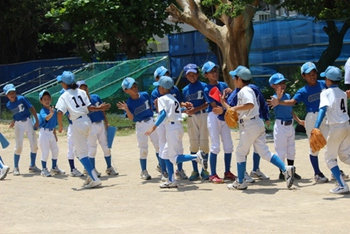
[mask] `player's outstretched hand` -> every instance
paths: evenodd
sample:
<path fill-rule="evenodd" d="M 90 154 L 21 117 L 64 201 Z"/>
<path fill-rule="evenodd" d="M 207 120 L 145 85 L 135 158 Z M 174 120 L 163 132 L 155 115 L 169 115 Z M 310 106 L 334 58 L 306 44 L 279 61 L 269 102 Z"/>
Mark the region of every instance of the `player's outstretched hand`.
<path fill-rule="evenodd" d="M 125 110 L 127 109 L 127 105 L 124 101 L 122 102 L 118 102 L 116 105 L 118 109 L 126 111 Z"/>
<path fill-rule="evenodd" d="M 275 106 L 279 105 L 279 100 L 275 97 L 271 96 L 270 95 L 271 99 L 267 99 L 267 103 L 270 108 L 271 106 L 272 110 Z"/>
<path fill-rule="evenodd" d="M 103 102 L 102 105 L 101 103 L 99 107 L 104 110 L 109 110 L 111 106 L 110 103 L 107 103 Z"/>
<path fill-rule="evenodd" d="M 150 130 L 145 133 L 146 136 L 150 136 L 155 130 L 157 126 L 155 124 Z"/>
<path fill-rule="evenodd" d="M 9 128 L 14 128 L 15 121 L 11 121 L 11 124 L 10 122 Z"/>

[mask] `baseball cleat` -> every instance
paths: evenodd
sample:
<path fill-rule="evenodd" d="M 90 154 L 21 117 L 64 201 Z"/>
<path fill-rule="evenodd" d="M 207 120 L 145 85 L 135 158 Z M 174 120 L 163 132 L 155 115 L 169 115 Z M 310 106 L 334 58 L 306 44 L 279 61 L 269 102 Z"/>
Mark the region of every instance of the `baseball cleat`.
<path fill-rule="evenodd" d="M 345 186 L 337 186 L 336 188 L 329 190 L 330 193 L 335 194 L 348 194 L 349 192 L 349 188 L 347 184 L 343 185 Z"/>
<path fill-rule="evenodd" d="M 202 180 L 209 180 L 210 174 L 207 170 L 203 169 L 202 168 L 201 175 L 200 173 Z"/>
<path fill-rule="evenodd" d="M 228 189 L 231 189 L 244 190 L 248 188 L 248 186 L 245 180 L 244 179 L 242 183 L 239 183 L 237 180 L 235 181 L 231 184 L 229 184 L 227 185 Z"/>
<path fill-rule="evenodd" d="M 178 186 L 176 182 L 177 181 L 172 182 L 168 181 L 168 182 L 163 183 L 158 186 L 161 188 L 178 188 Z"/>
<path fill-rule="evenodd" d="M 159 172 L 161 173 L 161 167 L 158 163 L 158 165 L 156 165 L 155 169 Z"/>
<path fill-rule="evenodd" d="M 38 167 L 34 165 L 35 166 L 29 167 L 29 172 L 32 173 L 41 173 L 41 171 Z"/>
<path fill-rule="evenodd" d="M 344 173 L 344 171 L 340 170 L 342 178 L 345 180 L 345 179 L 349 179 L 349 175 Z M 335 180 L 335 178 L 332 172 L 331 176 L 331 180 Z"/>
<path fill-rule="evenodd" d="M 79 170 L 75 168 L 70 172 L 69 176 L 74 177 L 81 177 L 85 175 L 79 171 Z"/>
<path fill-rule="evenodd" d="M 251 176 L 250 177 L 246 171 L 245 173 L 244 180 L 248 183 L 254 183 L 255 182 L 255 178 L 254 180 Z"/>
<path fill-rule="evenodd" d="M 224 175 L 224 180 L 230 180 L 235 181 L 236 179 L 236 177 L 232 172 L 228 171 L 229 172 L 225 172 Z"/>
<path fill-rule="evenodd" d="M 42 172 L 41 170 L 41 175 L 45 177 L 51 177 L 51 173 L 46 169 L 48 168 L 43 168 Z"/>
<path fill-rule="evenodd" d="M 290 188 L 293 184 L 294 180 L 295 168 L 294 166 L 286 166 L 286 171 L 284 173 L 287 186 L 287 188 Z"/>
<path fill-rule="evenodd" d="M 56 175 L 61 175 L 65 174 L 65 171 L 60 169 L 57 167 L 54 168 L 50 170 L 51 174 Z"/>
<path fill-rule="evenodd" d="M 179 170 L 176 170 L 175 174 L 177 179 L 187 180 L 188 178 L 184 170 L 182 168 L 179 172 Z"/>
<path fill-rule="evenodd" d="M 84 188 L 94 188 L 100 186 L 102 184 L 101 180 L 97 179 L 99 180 L 92 181 L 94 180 L 89 181 L 91 182 L 85 185 L 84 184 Z"/>
<path fill-rule="evenodd" d="M 251 170 L 250 177 L 255 178 L 262 180 L 266 180 L 270 179 L 269 176 L 266 175 L 258 169 L 256 171 L 252 171 Z"/>
<path fill-rule="evenodd" d="M 209 181 L 215 184 L 220 184 L 224 182 L 223 179 L 222 179 L 216 174 L 214 175 L 209 177 Z"/>
<path fill-rule="evenodd" d="M 149 175 L 147 170 L 143 170 L 140 175 L 141 177 L 141 179 L 146 180 L 150 180 L 151 178 L 151 176 Z"/>
<path fill-rule="evenodd" d="M 0 169 L 0 180 L 4 180 L 2 179 L 6 178 L 7 174 L 8 173 L 10 169 L 9 166 L 5 165 L 4 164 L 2 169 Z"/>
<path fill-rule="evenodd" d="M 13 173 L 14 176 L 19 176 L 20 174 L 19 168 L 14 168 Z"/>
<path fill-rule="evenodd" d="M 106 174 L 109 175 L 114 175 L 115 176 L 120 174 L 112 167 L 110 167 L 106 169 Z"/>
<path fill-rule="evenodd" d="M 190 178 L 189 176 L 189 181 L 194 181 L 198 179 L 199 179 L 199 173 L 195 171 L 194 170 L 191 174 Z"/>
<path fill-rule="evenodd" d="M 316 174 L 314 177 L 316 183 L 325 183 L 329 181 L 327 177 L 325 177 L 323 173 L 318 173 L 320 174 Z"/>

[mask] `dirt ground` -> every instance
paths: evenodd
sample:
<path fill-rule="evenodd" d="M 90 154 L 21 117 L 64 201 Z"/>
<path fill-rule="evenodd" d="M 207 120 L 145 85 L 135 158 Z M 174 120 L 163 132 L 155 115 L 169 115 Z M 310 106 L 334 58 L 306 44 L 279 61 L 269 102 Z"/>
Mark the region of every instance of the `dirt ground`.
<path fill-rule="evenodd" d="M 214 184 L 204 181 L 181 181 L 179 189 L 159 189 L 160 175 L 155 169 L 156 159 L 153 147 L 149 147 L 148 170 L 152 177 L 150 181 L 140 180 L 140 168 L 135 134 L 124 137 L 116 136 L 112 150 L 113 164 L 121 175 L 114 177 L 105 175 L 105 163 L 100 148 L 96 160 L 96 169 L 102 173 L 102 187 L 89 190 L 80 189 L 85 178 L 76 178 L 65 175 L 46 178 L 38 174 L 28 174 L 29 156 L 29 143 L 26 138 L 19 165 L 22 175 L 17 177 L 12 175 L 14 141 L 13 130 L 8 130 L 6 126 L 1 126 L 0 129 L 11 143 L 9 147 L 0 151 L 2 158 L 11 169 L 5 180 L 0 181 L 0 233 L 212 233 L 348 233 L 350 213 L 350 195 L 332 195 L 328 191 L 336 185 L 334 181 L 323 184 L 314 184 L 313 174 L 308 155 L 308 142 L 305 136 L 297 136 L 296 143 L 297 151 L 296 162 L 297 172 L 302 176 L 301 180 L 296 181 L 291 190 L 287 189 L 284 181 L 278 180 L 278 169 L 268 162 L 261 159 L 261 170 L 272 178 L 266 181 L 258 181 L 243 191 L 234 191 L 226 189 L 229 182 L 222 184 Z M 67 146 L 65 135 L 61 135 L 58 142 L 60 150 L 58 162 L 59 167 L 68 173 L 69 167 L 66 156 Z M 330 173 L 325 164 L 322 150 L 320 158 L 320 169 L 330 178 Z M 218 155 L 218 171 L 223 177 L 223 152 Z M 185 132 L 183 140 L 185 150 L 189 148 L 188 137 Z M 231 132 L 235 147 L 238 141 L 238 132 Z M 185 163 L 184 168 L 189 176 L 191 172 L 191 163 Z M 247 171 L 252 169 L 252 156 L 248 156 Z M 350 168 L 340 162 L 340 168 L 350 174 Z M 39 148 L 36 164 L 40 167 L 41 152 Z M 236 175 L 235 155 L 232 162 L 232 172 Z M 268 135 L 268 146 L 273 149 L 272 138 Z M 77 168 L 82 172 L 83 168 L 79 161 L 75 160 Z M 51 167 L 51 159 L 47 165 Z"/>

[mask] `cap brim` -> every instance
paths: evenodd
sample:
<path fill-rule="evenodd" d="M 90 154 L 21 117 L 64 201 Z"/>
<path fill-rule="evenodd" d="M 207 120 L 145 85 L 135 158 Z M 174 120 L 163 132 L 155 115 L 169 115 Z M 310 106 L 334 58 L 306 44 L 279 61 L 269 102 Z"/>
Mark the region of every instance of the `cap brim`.
<path fill-rule="evenodd" d="M 197 70 L 195 69 L 188 69 L 186 72 L 186 74 L 191 73 L 189 72 L 196 73 L 197 73 Z"/>
<path fill-rule="evenodd" d="M 325 77 L 327 75 L 325 74 L 327 73 L 324 72 L 320 73 L 321 78 L 322 77 Z"/>
<path fill-rule="evenodd" d="M 13 91 L 17 91 L 16 90 L 15 88 L 11 88 L 5 92 L 5 94 L 6 96 L 9 92 Z"/>
<path fill-rule="evenodd" d="M 229 74 L 234 78 L 236 75 L 237 77 L 237 72 L 235 69 L 234 71 L 230 71 Z"/>

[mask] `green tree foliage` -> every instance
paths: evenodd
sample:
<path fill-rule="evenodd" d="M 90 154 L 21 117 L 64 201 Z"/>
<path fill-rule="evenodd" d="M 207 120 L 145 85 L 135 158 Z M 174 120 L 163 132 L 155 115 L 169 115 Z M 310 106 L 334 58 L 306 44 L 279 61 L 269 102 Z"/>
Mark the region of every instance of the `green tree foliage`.
<path fill-rule="evenodd" d="M 46 15 L 49 18 L 53 18 L 56 25 L 65 25 L 65 29 L 57 32 L 41 35 L 41 42 L 52 41 L 59 43 L 73 42 L 76 46 L 76 53 L 84 59 L 90 61 L 94 55 L 100 60 L 115 60 L 117 54 L 124 53 L 130 59 L 139 58 L 147 53 L 147 43 L 152 40 L 154 35 L 161 37 L 175 29 L 180 29 L 173 24 L 167 24 L 165 21 L 168 15 L 163 11 L 173 1 L 148 0 L 66 0 L 57 2 Z M 100 48 L 96 46 L 97 43 L 101 44 Z"/>
<path fill-rule="evenodd" d="M 292 11 L 296 11 L 306 16 L 310 16 L 315 18 L 315 20 L 325 20 L 327 25 L 323 28 L 329 39 L 329 43 L 327 48 L 322 54 L 319 59 L 317 66 L 320 71 L 324 71 L 327 67 L 327 66 L 332 64 L 339 56 L 341 52 L 343 44 L 344 37 L 346 33 L 350 26 L 350 0 L 326 0 L 322 1 L 316 0 L 305 0 L 301 1 L 295 0 L 287 0 L 283 1 L 277 0 L 269 0 L 265 1 L 271 4 L 275 4 L 281 7 L 285 7 Z M 344 22 L 341 28 L 338 28 L 335 23 L 335 21 L 340 21 Z"/>

